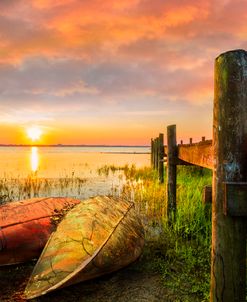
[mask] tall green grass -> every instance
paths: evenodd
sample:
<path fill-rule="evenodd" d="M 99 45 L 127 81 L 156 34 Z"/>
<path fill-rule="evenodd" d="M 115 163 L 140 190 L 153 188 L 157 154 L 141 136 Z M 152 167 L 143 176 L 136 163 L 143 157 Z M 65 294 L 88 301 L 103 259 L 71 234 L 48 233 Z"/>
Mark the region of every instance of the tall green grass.
<path fill-rule="evenodd" d="M 202 196 L 204 186 L 212 184 L 212 174 L 210 170 L 204 169 L 197 167 L 178 166 L 177 193 L 177 208 L 176 219 L 169 229 L 165 223 L 165 234 L 169 233 L 170 237 L 174 238 L 170 242 L 173 248 L 174 253 L 171 262 L 172 265 L 165 263 L 161 263 L 161 270 L 164 276 L 166 285 L 170 287 L 172 295 L 179 293 L 184 299 L 180 301 L 209 301 L 210 264 L 211 224 L 211 210 L 209 205 L 203 204 Z"/>
<path fill-rule="evenodd" d="M 167 205 L 165 184 L 159 184 L 157 173 L 148 168 L 140 169 L 136 169 L 132 166 L 130 172 L 124 174 L 127 180 L 122 192 L 123 197 L 135 202 L 137 208 L 143 217 L 146 232 L 147 248 L 144 257 L 148 258 L 156 270 L 158 269 L 162 274 L 164 284 L 168 290 L 168 295 L 167 299 L 171 301 L 208 301 L 209 297 L 210 263 L 211 221 L 210 208 L 203 204 L 202 198 L 204 185 L 211 185 L 212 177 L 211 171 L 197 167 L 189 166 L 179 166 L 177 177 L 177 205 L 176 218 L 171 226 L 167 222 L 166 211 Z"/>

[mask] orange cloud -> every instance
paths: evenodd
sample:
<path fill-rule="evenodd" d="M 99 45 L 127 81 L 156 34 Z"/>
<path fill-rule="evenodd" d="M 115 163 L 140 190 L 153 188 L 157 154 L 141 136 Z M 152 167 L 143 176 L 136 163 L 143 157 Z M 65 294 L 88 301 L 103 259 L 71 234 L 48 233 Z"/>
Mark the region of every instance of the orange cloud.
<path fill-rule="evenodd" d="M 172 1 L 156 0 L 151 1 L 137 0 L 110 1 L 92 0 L 30 0 L 0 1 L 0 105 L 2 120 L 7 124 L 16 121 L 23 125 L 37 120 L 53 127 L 58 123 L 64 131 L 68 125 L 73 124 L 73 133 L 76 128 L 75 124 L 82 124 L 89 133 L 91 128 L 97 125 L 92 137 L 96 136 L 97 129 L 105 129 L 106 136 L 102 136 L 107 141 L 107 134 L 113 140 L 118 138 L 109 134 L 116 124 L 123 138 L 137 139 L 140 134 L 137 127 L 144 127 L 143 136 L 149 134 L 145 125 L 149 125 L 153 132 L 165 121 L 185 122 L 185 117 L 193 121 L 193 115 L 202 120 L 207 111 L 208 129 L 211 129 L 210 117 L 213 95 L 213 68 L 214 58 L 221 52 L 235 48 L 247 48 L 246 35 L 247 30 L 246 21 L 247 2 L 243 0 L 233 1 L 220 0 L 216 2 L 208 1 L 176 0 Z M 133 130 L 129 129 L 123 130 L 126 120 Z M 187 131 L 196 129 L 190 122 Z M 205 131 L 206 120 L 200 131 Z M 84 130 L 80 130 L 80 138 Z"/>
<path fill-rule="evenodd" d="M 44 55 L 66 55 L 74 55 L 75 51 L 78 55 L 80 51 L 89 55 L 93 47 L 99 47 L 100 51 L 107 49 L 107 51 L 116 50 L 119 46 L 128 44 L 144 37 L 153 38 L 159 38 L 163 36 L 170 27 L 186 24 L 205 14 L 200 7 L 194 6 L 190 4 L 183 6 L 164 6 L 158 16 L 146 12 L 140 13 L 138 9 L 142 7 L 142 1 L 121 1 L 121 4 L 110 1 L 106 3 L 99 1 L 53 1 L 35 0 L 32 6 L 28 8 L 21 2 L 13 10 L 13 16 L 9 10 L 4 23 L 11 25 L 11 31 L 16 30 L 17 35 L 6 37 L 7 49 L 12 50 L 9 54 L 13 60 L 19 53 L 19 57 L 33 55 L 38 52 Z"/>

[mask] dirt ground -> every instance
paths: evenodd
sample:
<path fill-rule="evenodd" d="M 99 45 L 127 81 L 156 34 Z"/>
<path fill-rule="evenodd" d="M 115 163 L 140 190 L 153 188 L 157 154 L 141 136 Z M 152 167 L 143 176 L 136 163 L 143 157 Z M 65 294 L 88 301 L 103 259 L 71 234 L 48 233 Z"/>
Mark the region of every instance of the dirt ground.
<path fill-rule="evenodd" d="M 162 282 L 160 274 L 154 270 L 146 269 L 146 267 L 149 267 L 148 259 L 144 257 L 140 257 L 136 262 L 125 268 L 117 272 L 104 276 L 100 278 L 81 283 L 59 290 L 53 292 L 42 297 L 31 300 L 29 301 L 42 302 L 75 302 L 129 302 L 170 302 L 171 300 L 167 298 L 167 294 Z M 22 302 L 27 301 L 24 296 L 23 291 L 34 266 L 35 262 L 34 261 L 27 264 L 4 267 L 0 268 L 0 302 Z"/>

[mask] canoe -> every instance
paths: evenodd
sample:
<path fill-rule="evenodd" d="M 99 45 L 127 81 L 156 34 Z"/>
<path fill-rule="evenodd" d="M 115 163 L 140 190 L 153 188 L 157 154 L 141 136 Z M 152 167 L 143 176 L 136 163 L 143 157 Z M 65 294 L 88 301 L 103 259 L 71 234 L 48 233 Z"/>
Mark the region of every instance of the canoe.
<path fill-rule="evenodd" d="M 0 266 L 20 263 L 39 257 L 50 235 L 56 228 L 56 221 L 60 219 L 60 216 L 64 216 L 65 212 L 76 204 L 77 204 L 81 201 L 77 199 L 67 198 L 59 198 L 35 198 L 13 202 L 0 206 Z"/>
<path fill-rule="evenodd" d="M 140 256 L 144 243 L 144 231 L 141 221 L 134 208 L 134 204 L 120 199 L 116 199 L 102 196 L 98 196 L 84 201 L 76 206 L 68 212 L 48 241 L 33 271 L 25 290 L 25 295 L 27 299 L 32 299 L 63 287 L 97 277 L 120 269 L 134 261 Z"/>

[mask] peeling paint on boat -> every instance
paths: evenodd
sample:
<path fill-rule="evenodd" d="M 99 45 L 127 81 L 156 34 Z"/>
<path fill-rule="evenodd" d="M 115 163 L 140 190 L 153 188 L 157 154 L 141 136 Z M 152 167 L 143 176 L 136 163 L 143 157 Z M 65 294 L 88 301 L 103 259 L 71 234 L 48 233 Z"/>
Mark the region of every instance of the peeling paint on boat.
<path fill-rule="evenodd" d="M 51 234 L 56 228 L 56 222 L 60 217 L 64 215 L 67 210 L 72 208 L 76 204 L 77 204 L 81 201 L 77 199 L 58 197 L 50 197 L 48 198 L 35 198 L 13 202 L 0 206 L 0 266 L 5 265 L 15 264 L 27 261 L 39 256 Z"/>

